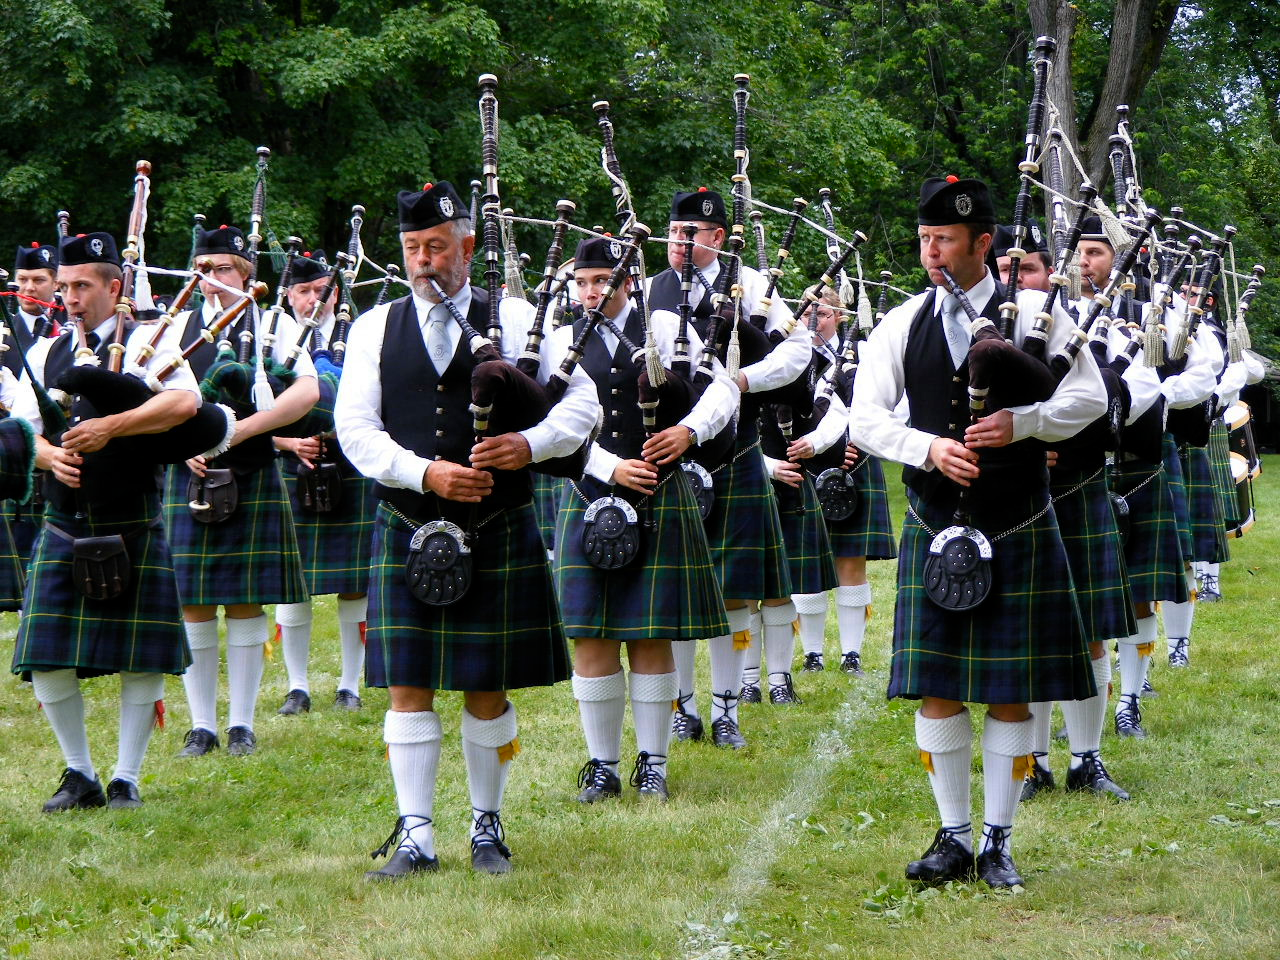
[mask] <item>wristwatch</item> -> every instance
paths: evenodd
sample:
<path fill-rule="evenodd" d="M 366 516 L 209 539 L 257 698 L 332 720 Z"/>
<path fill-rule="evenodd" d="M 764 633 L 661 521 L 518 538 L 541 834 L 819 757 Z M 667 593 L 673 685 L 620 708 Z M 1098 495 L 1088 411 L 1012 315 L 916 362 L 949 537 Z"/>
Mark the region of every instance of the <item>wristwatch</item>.
<path fill-rule="evenodd" d="M 686 425 L 685 428 L 688 432 L 690 437 L 690 444 L 694 446 L 699 445 L 699 439 L 697 433 L 693 428 Z"/>

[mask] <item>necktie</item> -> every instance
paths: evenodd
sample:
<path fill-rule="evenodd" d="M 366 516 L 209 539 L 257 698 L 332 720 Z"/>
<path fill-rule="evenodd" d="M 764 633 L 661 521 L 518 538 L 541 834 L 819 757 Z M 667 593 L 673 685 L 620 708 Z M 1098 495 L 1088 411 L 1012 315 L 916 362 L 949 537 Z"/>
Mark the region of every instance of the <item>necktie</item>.
<path fill-rule="evenodd" d="M 617 349 L 618 343 L 617 337 L 610 330 L 603 326 L 598 325 L 596 329 L 600 337 L 604 344 L 609 356 L 612 358 Z"/>
<path fill-rule="evenodd" d="M 943 303 L 943 322 L 949 350 L 955 368 L 959 368 L 967 355 L 970 337 L 966 318 L 961 305 L 949 294 Z"/>
<path fill-rule="evenodd" d="M 426 343 L 428 355 L 432 362 L 438 374 L 443 374 L 450 362 L 450 350 L 449 339 L 446 329 L 446 324 L 449 318 L 446 310 L 441 304 L 432 307 L 428 317 Z"/>

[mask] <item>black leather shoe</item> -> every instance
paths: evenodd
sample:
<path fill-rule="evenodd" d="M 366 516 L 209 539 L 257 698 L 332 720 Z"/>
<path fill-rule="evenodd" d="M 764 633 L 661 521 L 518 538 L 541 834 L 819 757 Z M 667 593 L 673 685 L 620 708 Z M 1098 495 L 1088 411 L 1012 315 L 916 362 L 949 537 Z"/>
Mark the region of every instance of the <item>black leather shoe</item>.
<path fill-rule="evenodd" d="M 473 870 L 483 873 L 498 875 L 510 873 L 512 869 L 510 861 L 512 855 L 510 849 L 505 845 L 503 828 L 497 811 L 483 811 L 474 821 L 476 831 L 471 838 L 472 849 L 471 856 Z"/>
<path fill-rule="evenodd" d="M 741 733 L 737 724 L 729 716 L 725 715 L 712 722 L 712 736 L 713 744 L 718 747 L 724 747 L 736 750 L 744 748 L 746 744 L 745 738 Z"/>
<path fill-rule="evenodd" d="M 365 872 L 365 880 L 371 882 L 383 882 L 399 880 L 416 872 L 434 872 L 439 870 L 439 861 L 437 857 L 426 857 L 413 846 L 403 846 L 395 851 L 382 868 Z"/>
<path fill-rule="evenodd" d="M 1056 784 L 1052 772 L 1043 768 L 1037 763 L 1033 763 L 1031 771 L 1024 781 L 1020 799 L 1020 802 L 1025 802 L 1035 797 L 1038 793 L 1050 791 L 1056 788 Z"/>
<path fill-rule="evenodd" d="M 621 795 L 620 777 L 603 761 L 593 758 L 588 760 L 579 773 L 578 778 L 579 794 L 577 798 L 580 803 L 591 803 L 610 798 L 615 798 Z"/>
<path fill-rule="evenodd" d="M 990 838 L 990 846 L 977 856 L 976 865 L 978 876 L 992 888 L 1009 888 L 1023 885 L 1024 882 L 1007 850 L 1009 836 L 1011 828 L 985 825 L 984 834 Z"/>
<path fill-rule="evenodd" d="M 293 689 L 288 692 L 282 706 L 277 710 L 278 715 L 291 716 L 310 711 L 311 707 L 311 700 L 308 693 L 299 689 Z"/>
<path fill-rule="evenodd" d="M 352 712 L 361 710 L 363 704 L 361 699 L 354 691 L 343 689 L 339 689 L 336 694 L 334 701 L 335 707 Z"/>
<path fill-rule="evenodd" d="M 786 672 L 783 684 L 770 684 L 769 697 L 772 705 L 795 705 L 803 702 L 796 693 L 793 684 L 791 674 Z"/>
<path fill-rule="evenodd" d="M 227 730 L 228 740 L 227 749 L 228 755 L 239 756 L 252 755 L 256 750 L 256 737 L 253 731 L 245 726 L 234 726 Z"/>
<path fill-rule="evenodd" d="M 811 652 L 806 654 L 802 668 L 802 672 L 820 672 L 826 670 L 822 653 Z"/>
<path fill-rule="evenodd" d="M 81 773 L 71 768 L 64 768 L 57 792 L 41 807 L 44 813 L 60 812 L 73 809 L 90 809 L 104 806 L 107 802 L 99 779 L 91 780 Z"/>
<path fill-rule="evenodd" d="M 183 748 L 177 756 L 184 757 L 195 757 L 202 756 L 220 747 L 220 742 L 216 734 L 211 731 L 201 728 L 194 728 L 186 734 Z"/>
<path fill-rule="evenodd" d="M 111 780 L 106 789 L 107 804 L 110 809 L 132 809 L 141 807 L 143 803 L 140 797 L 137 785 L 131 782 L 119 778 Z"/>
<path fill-rule="evenodd" d="M 941 884 L 951 881 L 969 882 L 974 878 L 975 863 L 972 851 L 966 848 L 954 831 L 943 828 L 938 830 L 932 843 L 921 859 L 909 863 L 906 868 L 906 879 L 928 884 Z"/>
<path fill-rule="evenodd" d="M 1095 750 L 1078 755 L 1082 761 L 1081 765 L 1068 771 L 1066 786 L 1066 791 L 1089 791 L 1100 794 L 1109 794 L 1124 802 L 1130 800 L 1130 794 L 1113 781 Z"/>
<path fill-rule="evenodd" d="M 1139 694 L 1140 698 L 1147 699 L 1158 697 L 1161 694 L 1152 685 L 1149 677 L 1144 678 L 1142 687 Z"/>
<path fill-rule="evenodd" d="M 1141 723 L 1142 719 L 1138 695 L 1121 696 L 1120 707 L 1115 716 L 1115 729 L 1117 736 L 1124 738 L 1146 739 L 1148 735 Z"/>
<path fill-rule="evenodd" d="M 841 670 L 849 674 L 860 677 L 865 676 L 860 660 L 860 654 L 855 651 L 850 651 L 842 655 Z"/>
<path fill-rule="evenodd" d="M 1175 646 L 1168 653 L 1168 661 L 1170 667 L 1180 668 L 1189 666 L 1189 658 L 1188 654 L 1189 638 L 1173 638 Z"/>
<path fill-rule="evenodd" d="M 744 683 L 740 691 L 739 699 L 741 703 L 752 704 L 758 704 L 762 702 L 762 693 L 759 684 Z"/>
<path fill-rule="evenodd" d="M 702 741 L 705 732 L 701 717 L 686 712 L 684 705 L 693 696 L 690 694 L 677 700 L 677 706 L 672 719 L 672 735 L 679 741 Z"/>
<path fill-rule="evenodd" d="M 635 787 L 640 797 L 655 798 L 663 802 L 667 801 L 669 795 L 665 775 L 656 769 L 654 756 L 642 751 L 638 754 L 630 780 L 630 784 Z"/>

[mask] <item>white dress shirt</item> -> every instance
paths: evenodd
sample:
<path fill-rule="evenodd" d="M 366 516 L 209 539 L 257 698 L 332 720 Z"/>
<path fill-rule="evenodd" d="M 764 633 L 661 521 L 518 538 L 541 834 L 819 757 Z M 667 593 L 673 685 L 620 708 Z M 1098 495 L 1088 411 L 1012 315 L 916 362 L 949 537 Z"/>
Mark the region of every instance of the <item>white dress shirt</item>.
<path fill-rule="evenodd" d="M 430 461 L 395 442 L 386 431 L 383 419 L 383 399 L 380 364 L 390 304 L 384 304 L 363 314 L 351 328 L 335 410 L 335 427 L 345 455 L 362 474 L 388 486 L 423 492 L 423 480 Z M 574 371 L 565 394 L 542 422 L 520 433 L 529 444 L 534 462 L 569 455 L 579 448 L 599 420 L 600 408 L 594 383 L 579 367 Z M 535 310 L 526 300 L 508 297 L 499 301 L 502 329 L 501 354 L 512 364 L 523 350 Z M 548 335 L 542 342 L 538 383 L 545 383 L 564 357 L 564 339 Z M 423 329 L 432 304 L 413 294 L 411 300 Z M 455 300 L 464 316 L 472 294 L 466 285 Z M 452 317 L 446 327 L 455 347 L 462 332 Z M 403 398 L 390 398 L 392 402 L 402 402 Z"/>

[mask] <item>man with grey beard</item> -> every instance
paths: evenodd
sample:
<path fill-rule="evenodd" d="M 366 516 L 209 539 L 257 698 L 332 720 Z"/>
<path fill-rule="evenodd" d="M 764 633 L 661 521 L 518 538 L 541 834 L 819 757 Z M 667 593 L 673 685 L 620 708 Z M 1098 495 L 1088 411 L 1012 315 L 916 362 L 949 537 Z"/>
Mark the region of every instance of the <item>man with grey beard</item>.
<path fill-rule="evenodd" d="M 499 814 L 510 762 L 519 751 L 515 707 L 507 698 L 508 689 L 552 684 L 570 676 L 566 640 L 532 504 L 529 464 L 571 454 L 585 442 L 600 413 L 595 386 L 580 368 L 571 376 L 566 394 L 539 423 L 520 431 L 476 439 L 470 407 L 476 358 L 457 316 L 479 331 L 488 327 L 488 296 L 466 282 L 475 242 L 472 222 L 451 184 L 443 182 L 398 195 L 404 269 L 414 294 L 368 312 L 352 327 L 335 414 L 338 437 L 353 466 L 378 483 L 367 631 L 367 686 L 390 688 L 390 706 L 383 729 L 400 814 L 394 830 L 374 857 L 392 853 L 385 866 L 366 875 L 372 881 L 397 880 L 416 872 L 437 871 L 432 815 L 443 728 L 433 705 L 436 690 L 462 690 L 461 740 L 472 804 L 471 859 L 474 870 L 495 875 L 512 869 Z M 525 344 L 533 308 L 518 297 L 500 301 L 501 357 L 512 365 Z M 542 341 L 540 382 L 559 366 L 568 344 L 564 335 Z"/>

